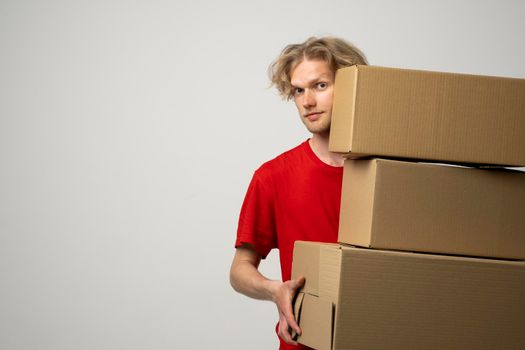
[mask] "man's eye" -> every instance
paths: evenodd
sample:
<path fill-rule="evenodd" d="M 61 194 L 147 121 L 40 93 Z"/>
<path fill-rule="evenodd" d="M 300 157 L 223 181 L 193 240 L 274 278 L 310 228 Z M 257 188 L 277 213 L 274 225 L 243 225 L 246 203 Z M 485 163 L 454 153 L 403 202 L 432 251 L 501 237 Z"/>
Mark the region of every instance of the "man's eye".
<path fill-rule="evenodd" d="M 328 86 L 328 84 L 324 82 L 319 82 L 317 85 L 318 88 L 321 89 L 326 89 Z"/>
<path fill-rule="evenodd" d="M 294 91 L 294 95 L 296 95 L 301 94 L 304 90 L 301 88 L 295 88 Z"/>

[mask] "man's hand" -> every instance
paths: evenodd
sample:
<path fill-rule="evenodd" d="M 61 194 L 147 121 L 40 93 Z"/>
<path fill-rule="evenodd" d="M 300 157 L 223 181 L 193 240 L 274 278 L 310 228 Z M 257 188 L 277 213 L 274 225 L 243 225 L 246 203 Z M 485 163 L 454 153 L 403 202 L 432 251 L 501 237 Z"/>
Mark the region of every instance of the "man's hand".
<path fill-rule="evenodd" d="M 298 325 L 294 317 L 292 309 L 292 302 L 297 292 L 305 284 L 305 278 L 302 276 L 294 280 L 283 282 L 268 279 L 259 272 L 258 267 L 262 257 L 250 245 L 245 245 L 236 249 L 236 253 L 233 260 L 230 272 L 230 280 L 233 288 L 237 291 L 252 298 L 264 300 L 271 300 L 276 304 L 279 314 L 279 322 L 278 335 L 285 341 L 290 344 L 297 344 L 292 338 L 290 331 L 293 329 L 297 334 L 301 334 L 301 330 Z"/>
<path fill-rule="evenodd" d="M 301 329 L 297 323 L 293 313 L 292 304 L 294 298 L 298 290 L 304 285 L 305 281 L 304 277 L 300 276 L 299 278 L 281 283 L 275 289 L 273 293 L 273 300 L 277 307 L 279 315 L 278 335 L 287 343 L 296 345 L 297 343 L 292 339 L 291 330 L 295 331 L 299 336 L 301 333 Z"/>

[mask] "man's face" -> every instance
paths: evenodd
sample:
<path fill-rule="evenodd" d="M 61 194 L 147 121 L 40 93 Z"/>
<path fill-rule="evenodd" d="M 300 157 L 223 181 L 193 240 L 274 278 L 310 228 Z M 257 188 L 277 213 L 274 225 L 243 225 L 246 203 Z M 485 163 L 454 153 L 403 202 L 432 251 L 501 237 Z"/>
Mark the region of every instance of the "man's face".
<path fill-rule="evenodd" d="M 318 60 L 304 60 L 292 71 L 291 78 L 291 83 L 293 87 L 293 98 L 299 112 L 301 119 L 309 131 L 314 134 L 329 134 L 332 108 L 334 78 L 334 73 L 330 68 L 326 61 Z"/>

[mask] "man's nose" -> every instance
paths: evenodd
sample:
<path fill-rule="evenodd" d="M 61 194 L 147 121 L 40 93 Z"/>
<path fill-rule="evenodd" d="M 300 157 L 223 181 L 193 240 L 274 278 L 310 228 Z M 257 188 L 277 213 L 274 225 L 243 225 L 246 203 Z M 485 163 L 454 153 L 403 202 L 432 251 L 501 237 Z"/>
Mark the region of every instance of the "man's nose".
<path fill-rule="evenodd" d="M 306 108 L 310 108 L 315 106 L 316 104 L 315 93 L 312 91 L 308 89 L 305 89 L 303 96 L 303 107 Z"/>

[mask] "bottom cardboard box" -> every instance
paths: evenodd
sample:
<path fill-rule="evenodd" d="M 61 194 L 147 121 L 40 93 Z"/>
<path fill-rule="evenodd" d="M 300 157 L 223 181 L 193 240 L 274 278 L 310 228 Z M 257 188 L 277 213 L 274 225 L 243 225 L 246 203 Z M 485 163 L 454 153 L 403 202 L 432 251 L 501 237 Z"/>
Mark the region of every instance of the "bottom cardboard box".
<path fill-rule="evenodd" d="M 331 244 L 306 242 L 296 242 L 294 256 L 292 277 L 305 276 L 306 282 L 295 301 L 294 308 L 302 333 L 298 338 L 299 343 L 321 350 L 358 349 L 525 349 L 525 262 L 379 250 Z"/>

